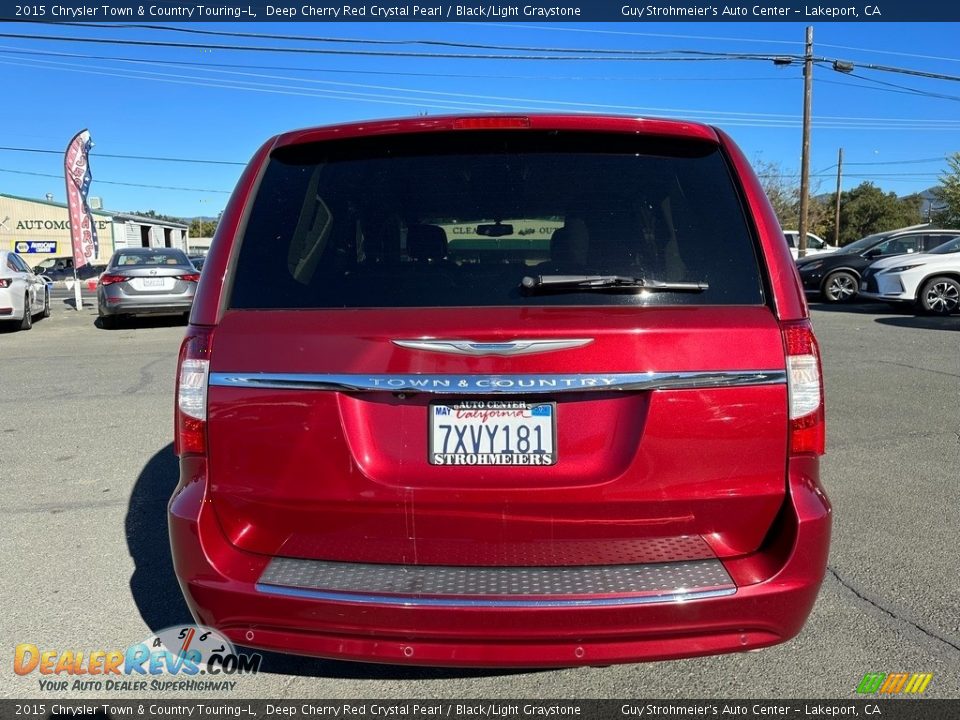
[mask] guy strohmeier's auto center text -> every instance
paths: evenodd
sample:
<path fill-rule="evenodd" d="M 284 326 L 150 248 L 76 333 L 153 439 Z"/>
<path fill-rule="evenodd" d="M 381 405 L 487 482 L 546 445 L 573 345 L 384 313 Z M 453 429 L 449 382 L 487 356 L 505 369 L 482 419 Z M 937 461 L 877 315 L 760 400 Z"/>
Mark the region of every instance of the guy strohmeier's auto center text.
<path fill-rule="evenodd" d="M 801 7 L 771 4 L 754 4 L 750 5 L 708 5 L 702 6 L 646 5 L 642 6 L 624 5 L 619 9 L 623 17 L 636 20 L 670 18 L 769 18 L 793 19 L 808 18 L 882 18 L 882 11 L 878 5 L 870 4 L 860 6 L 848 5 L 841 6 L 829 5 L 805 5 Z"/>

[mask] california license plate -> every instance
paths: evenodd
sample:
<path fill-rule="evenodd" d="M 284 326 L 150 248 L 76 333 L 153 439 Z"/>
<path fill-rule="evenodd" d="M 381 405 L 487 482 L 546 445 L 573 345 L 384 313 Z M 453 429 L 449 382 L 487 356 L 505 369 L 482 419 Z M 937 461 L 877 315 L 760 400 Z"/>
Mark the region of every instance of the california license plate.
<path fill-rule="evenodd" d="M 450 404 L 431 404 L 429 408 L 430 418 L 428 463 L 435 465 L 552 465 L 556 463 L 556 403 L 536 403 L 508 400 L 471 400 Z"/>
<path fill-rule="evenodd" d="M 140 278 L 140 284 L 142 289 L 151 289 L 166 288 L 167 278 Z"/>

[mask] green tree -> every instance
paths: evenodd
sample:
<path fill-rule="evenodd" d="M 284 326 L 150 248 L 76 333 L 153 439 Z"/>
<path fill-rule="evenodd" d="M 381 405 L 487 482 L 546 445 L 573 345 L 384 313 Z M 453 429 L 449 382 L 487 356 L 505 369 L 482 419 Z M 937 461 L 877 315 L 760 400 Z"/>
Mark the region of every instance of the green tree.
<path fill-rule="evenodd" d="M 839 241 L 842 246 L 870 234 L 917 224 L 922 222 L 920 208 L 923 200 L 916 194 L 901 198 L 892 192 L 886 193 L 871 182 L 865 182 L 855 188 L 841 193 L 840 226 Z M 834 218 L 832 212 L 827 212 L 822 224 L 824 232 L 823 237 L 832 241 L 834 231 Z M 823 206 L 832 208 L 837 195 L 832 194 Z"/>
<path fill-rule="evenodd" d="M 216 230 L 217 222 L 213 220 L 205 220 L 200 218 L 196 218 L 190 222 L 189 229 L 190 236 L 195 238 L 200 237 L 212 237 Z"/>
<path fill-rule="evenodd" d="M 934 191 L 934 196 L 940 207 L 934 211 L 933 217 L 934 221 L 944 227 L 960 227 L 960 151 L 947 158 L 948 169 L 941 175 L 939 185 Z"/>

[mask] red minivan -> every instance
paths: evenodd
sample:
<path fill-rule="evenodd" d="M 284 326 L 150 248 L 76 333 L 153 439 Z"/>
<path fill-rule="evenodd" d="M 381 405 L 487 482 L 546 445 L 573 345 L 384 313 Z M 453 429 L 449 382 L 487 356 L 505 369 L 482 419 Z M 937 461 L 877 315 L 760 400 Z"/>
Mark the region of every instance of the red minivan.
<path fill-rule="evenodd" d="M 547 667 L 656 660 L 762 648 L 796 636 L 811 610 L 826 567 L 832 512 L 819 480 L 819 456 L 824 452 L 824 411 L 820 359 L 794 263 L 769 203 L 742 153 L 722 130 L 689 122 L 597 116 L 530 115 L 413 118 L 297 130 L 272 138 L 255 154 L 228 203 L 207 260 L 179 358 L 175 425 L 181 476 L 168 510 L 175 571 L 195 619 L 245 646 L 339 659 L 427 665 Z"/>

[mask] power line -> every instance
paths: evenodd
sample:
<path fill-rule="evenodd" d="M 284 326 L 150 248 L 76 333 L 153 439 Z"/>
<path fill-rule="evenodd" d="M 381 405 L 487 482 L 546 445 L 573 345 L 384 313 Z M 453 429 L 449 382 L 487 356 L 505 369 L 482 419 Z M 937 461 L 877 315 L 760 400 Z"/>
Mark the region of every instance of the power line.
<path fill-rule="evenodd" d="M 795 127 L 797 122 L 794 114 L 658 107 L 587 103 L 571 101 L 484 95 L 423 90 L 390 86 L 295 78 L 262 74 L 203 69 L 212 72 L 264 79 L 299 82 L 409 94 L 398 96 L 348 90 L 293 87 L 247 81 L 234 81 L 217 78 L 218 83 L 191 76 L 172 76 L 168 73 L 135 70 L 151 79 L 164 82 L 294 94 L 304 94 L 296 91 L 307 90 L 309 95 L 405 105 L 427 106 L 450 110 L 538 110 L 530 105 L 551 106 L 546 110 L 570 112 L 584 112 L 583 108 L 638 112 L 652 115 L 661 114 L 681 114 L 689 117 L 702 116 L 732 125 L 736 121 L 750 120 L 736 124 L 760 127 Z M 816 119 L 818 127 L 877 129 L 893 129 L 889 125 L 901 129 L 942 127 L 960 129 L 960 121 L 938 119 L 857 117 L 853 116 L 822 116 Z M 38 60 L 36 62 L 66 68 L 79 68 L 81 72 L 138 78 L 143 77 L 115 73 L 113 68 L 101 68 Z M 136 61 L 137 63 L 150 65 L 154 61 Z"/>
<path fill-rule="evenodd" d="M 818 47 L 823 47 L 861 52 L 916 58 L 917 59 L 924 59 L 953 62 L 960 62 L 960 58 L 919 54 L 888 50 L 884 50 L 856 47 L 825 43 L 818 43 Z"/>
<path fill-rule="evenodd" d="M 726 56 L 734 53 L 704 51 L 683 49 L 643 50 L 627 49 L 575 48 L 473 43 L 455 41 L 420 39 L 404 39 L 340 38 L 334 37 L 212 30 L 153 24 L 123 23 L 86 23 L 24 20 L 19 22 L 36 23 L 72 27 L 91 27 L 105 29 L 136 29 L 220 37 L 235 37 L 290 41 L 303 41 L 319 43 L 391 46 L 412 45 L 421 45 L 432 47 L 462 48 L 476 50 L 503 50 L 513 52 L 535 52 L 632 55 L 647 56 L 662 54 L 688 54 Z"/>
<path fill-rule="evenodd" d="M 851 72 L 850 76 L 883 86 L 907 92 L 911 94 L 955 101 L 960 101 L 960 96 L 947 95 L 918 89 L 881 80 L 875 78 L 871 78 Z"/>
<path fill-rule="evenodd" d="M 842 74 L 852 77 L 877 85 L 884 86 L 879 88 L 867 86 L 857 83 L 842 82 L 833 80 L 820 79 L 816 82 L 842 85 L 850 87 L 863 87 L 867 89 L 929 97 L 937 99 L 944 99 L 954 101 L 960 101 L 960 96 L 949 95 L 923 90 L 857 74 L 850 70 Z M 816 63 L 822 67 L 833 67 L 833 63 L 820 62 Z"/>
<path fill-rule="evenodd" d="M 663 60 L 680 61 L 753 60 L 772 61 L 782 56 L 776 56 L 748 53 L 713 53 L 706 51 L 687 50 L 673 51 L 602 51 L 610 54 L 590 55 L 496 55 L 453 53 L 426 53 L 422 52 L 331 49 L 295 47 L 273 47 L 218 44 L 214 45 L 182 42 L 138 40 L 114 38 L 83 38 L 52 35 L 29 35 L 14 33 L 0 33 L 0 37 L 38 41 L 95 43 L 149 47 L 187 48 L 191 49 L 289 53 L 343 56 L 348 55 L 375 57 L 394 57 L 454 59 L 561 61 L 659 61 Z"/>
<path fill-rule="evenodd" d="M 559 32 L 583 33 L 628 36 L 669 38 L 676 39 L 689 39 L 713 41 L 731 41 L 801 46 L 805 43 L 798 41 L 765 39 L 755 38 L 710 36 L 643 32 L 633 31 L 621 31 L 551 26 L 524 25 L 505 23 L 497 23 L 497 28 L 505 28 Z M 457 23 L 461 24 L 472 24 L 470 23 Z"/>
<path fill-rule="evenodd" d="M 960 82 L 960 76 L 950 75 L 899 67 L 875 64 L 868 64 L 856 63 L 855 66 L 859 68 L 868 69 L 881 72 L 888 72 L 932 79 Z"/>
<path fill-rule="evenodd" d="M 956 101 L 960 100 L 960 96 L 952 96 L 909 88 L 852 73 L 848 73 L 848 75 L 864 80 L 868 82 L 887 86 L 889 87 L 878 87 L 861 83 L 847 82 L 822 78 L 815 78 L 815 84 L 832 84 L 844 87 L 854 87 L 861 88 L 873 91 L 903 94 L 914 96 L 918 96 Z"/>
<path fill-rule="evenodd" d="M 920 159 L 905 160 L 887 161 L 854 162 L 845 162 L 845 165 L 855 165 L 859 166 L 866 165 L 890 165 L 913 164 L 918 164 L 934 162 L 943 162 L 947 159 L 941 155 L 941 157 Z"/>
<path fill-rule="evenodd" d="M 234 161 L 205 160 L 201 159 L 129 155 L 90 152 L 91 156 L 99 158 L 126 159 L 142 161 L 155 161 L 189 163 L 240 166 L 246 166 L 247 163 Z M 4 146 L 0 146 L 0 151 L 63 155 L 64 151 L 58 150 Z"/>
<path fill-rule="evenodd" d="M 797 55 L 773 56 L 768 54 L 752 53 L 715 52 L 685 49 L 665 50 L 584 50 L 588 55 L 493 55 L 454 53 L 436 53 L 359 50 L 249 46 L 235 45 L 200 45 L 195 43 L 139 40 L 111 38 L 82 38 L 47 35 L 27 35 L 12 33 L 0 33 L 0 37 L 46 41 L 95 43 L 149 47 L 166 47 L 257 52 L 303 53 L 325 55 L 352 55 L 376 57 L 397 57 L 457 59 L 568 61 L 713 61 L 722 60 L 799 61 L 804 58 Z M 859 67 L 880 72 L 896 73 L 939 80 L 960 81 L 960 76 L 875 64 L 858 64 Z M 813 61 L 819 63 L 833 63 L 834 59 L 816 56 Z M 548 48 L 541 48 L 535 52 L 557 52 Z M 189 30 L 198 33 L 213 33 L 218 31 Z"/>
<path fill-rule="evenodd" d="M 803 46 L 802 41 L 765 39 L 759 38 L 697 35 L 605 30 L 582 28 L 574 28 L 555 26 L 542 26 L 499 23 L 497 28 L 512 28 L 527 31 L 532 30 L 629 36 L 653 37 L 679 39 L 774 44 L 798 46 Z M 960 62 L 960 58 L 920 54 L 825 43 L 818 43 L 818 47 L 822 47 L 878 54 L 883 54 L 920 59 L 936 60 L 952 62 Z"/>
<path fill-rule="evenodd" d="M 181 60 L 163 60 L 157 59 L 145 60 L 137 58 L 23 49 L 16 46 L 0 45 L 0 49 L 10 54 L 89 59 L 133 63 L 211 68 L 231 68 L 238 69 L 341 74 L 378 75 L 439 78 L 579 81 L 583 80 L 592 82 L 601 81 L 634 82 L 667 81 L 693 81 L 714 83 L 718 81 L 792 81 L 800 78 L 779 75 L 763 77 L 754 77 L 739 75 L 735 77 L 646 76 L 630 75 L 608 76 L 583 75 L 579 76 L 561 75 L 513 75 L 413 72 L 306 67 L 302 66 L 253 65 L 232 63 L 196 62 Z"/>
<path fill-rule="evenodd" d="M 155 185 L 121 182 L 96 179 L 95 182 L 112 185 L 136 187 L 142 188 L 196 192 L 202 192 L 226 194 L 230 194 L 232 191 L 224 190 Z M 63 175 L 0 168 L 0 172 L 23 175 L 63 179 Z"/>

